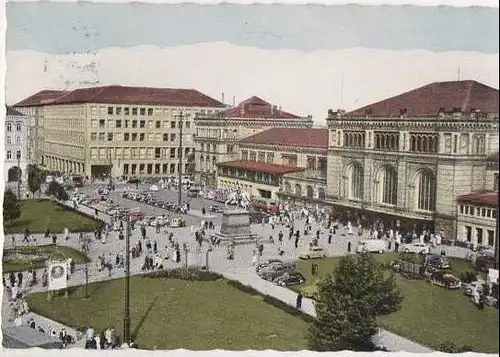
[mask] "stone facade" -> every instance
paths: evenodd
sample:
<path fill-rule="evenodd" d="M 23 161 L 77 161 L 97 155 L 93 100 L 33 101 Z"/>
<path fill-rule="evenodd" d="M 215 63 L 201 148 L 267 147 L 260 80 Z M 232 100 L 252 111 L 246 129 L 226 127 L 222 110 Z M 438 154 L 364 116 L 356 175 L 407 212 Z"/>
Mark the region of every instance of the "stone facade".
<path fill-rule="evenodd" d="M 28 140 L 29 117 L 7 106 L 6 111 L 4 142 L 5 157 L 4 162 L 4 178 L 5 182 L 16 182 L 20 179 L 22 184 L 27 183 L 27 168 L 29 163 L 28 154 L 29 141 Z"/>

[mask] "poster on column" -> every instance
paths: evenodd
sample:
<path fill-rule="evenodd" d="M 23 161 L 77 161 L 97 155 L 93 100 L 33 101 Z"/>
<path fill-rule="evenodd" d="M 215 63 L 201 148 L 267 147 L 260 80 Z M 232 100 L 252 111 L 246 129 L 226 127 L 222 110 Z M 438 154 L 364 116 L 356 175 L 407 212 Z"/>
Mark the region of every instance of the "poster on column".
<path fill-rule="evenodd" d="M 49 265 L 49 275 L 48 290 L 51 291 L 65 289 L 67 286 L 67 262 L 51 262 Z"/>

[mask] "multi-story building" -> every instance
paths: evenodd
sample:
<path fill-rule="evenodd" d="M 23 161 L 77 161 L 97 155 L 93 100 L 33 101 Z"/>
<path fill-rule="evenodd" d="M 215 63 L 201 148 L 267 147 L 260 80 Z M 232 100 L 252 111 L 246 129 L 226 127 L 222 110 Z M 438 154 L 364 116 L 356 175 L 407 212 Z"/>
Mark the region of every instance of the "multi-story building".
<path fill-rule="evenodd" d="M 64 91 L 50 90 L 44 90 L 33 95 L 16 104 L 15 109 L 30 118 L 28 129 L 28 157 L 31 163 L 44 167 L 43 156 L 43 145 L 44 141 L 43 132 L 44 104 L 64 94 Z"/>
<path fill-rule="evenodd" d="M 242 102 L 238 106 L 210 115 L 199 115 L 195 118 L 196 128 L 195 143 L 196 141 L 195 169 L 197 180 L 204 186 L 216 186 L 216 179 L 217 163 L 235 160 L 239 157 L 238 140 L 255 134 L 272 127 L 295 128 L 305 128 L 312 127 L 313 121 L 311 116 L 303 117 L 281 110 L 281 107 L 273 105 L 255 96 L 254 96 Z"/>
<path fill-rule="evenodd" d="M 27 181 L 27 167 L 29 163 L 27 155 L 28 153 L 28 131 L 29 117 L 24 115 L 11 107 L 7 106 L 6 109 L 5 132 L 5 143 L 4 178 L 6 182 L 18 182 L 20 179 L 23 184 Z"/>
<path fill-rule="evenodd" d="M 326 191 L 328 135 L 328 129 L 316 128 L 283 128 L 278 127 L 265 130 L 238 141 L 239 155 L 237 160 L 222 162 L 218 164 L 218 187 L 238 188 L 247 192 L 249 196 L 268 199 L 289 198 L 298 199 L 304 197 L 311 199 L 324 199 Z"/>
<path fill-rule="evenodd" d="M 487 175 L 485 161 L 488 155 L 499 150 L 499 97 L 498 90 L 474 81 L 454 81 L 434 83 L 364 107 L 349 113 L 329 111 L 327 122 L 330 131 L 328 153 L 328 191 L 327 198 L 339 211 L 346 210 L 371 220 L 376 218 L 384 220 L 391 226 L 404 226 L 411 230 L 415 225 L 426 226 L 448 237 L 455 236 L 457 212 L 457 197 L 484 189 Z"/>
<path fill-rule="evenodd" d="M 176 174 L 181 170 L 186 173 L 189 158 L 195 149 L 193 137 L 195 132 L 194 118 L 196 114 L 213 114 L 226 108 L 222 103 L 195 90 L 115 86 L 104 86 L 66 91 L 52 98 L 36 101 L 27 100 L 18 103 L 17 107 L 43 107 L 43 121 L 40 125 L 43 136 L 42 160 L 45 167 L 63 172 L 83 174 L 90 177 L 110 175 L 114 177 L 125 176 L 168 176 Z M 182 128 L 182 152 L 180 146 L 181 126 Z M 181 153 L 183 160 L 179 168 L 179 157 Z"/>

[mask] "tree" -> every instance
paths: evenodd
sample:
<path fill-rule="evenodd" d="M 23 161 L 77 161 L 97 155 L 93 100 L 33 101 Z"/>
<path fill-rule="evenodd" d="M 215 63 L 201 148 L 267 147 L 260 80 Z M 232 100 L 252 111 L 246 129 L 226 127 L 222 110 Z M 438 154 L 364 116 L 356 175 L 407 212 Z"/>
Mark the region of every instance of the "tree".
<path fill-rule="evenodd" d="M 29 165 L 28 168 L 28 187 L 33 196 L 38 192 L 40 191 L 43 178 L 43 172 L 35 165 Z"/>
<path fill-rule="evenodd" d="M 46 191 L 46 194 L 56 198 L 58 200 L 67 200 L 70 198 L 69 197 L 67 193 L 63 187 L 58 182 L 54 181 L 51 181 Z"/>
<path fill-rule="evenodd" d="M 371 255 L 365 253 L 354 256 L 343 257 L 338 266 L 331 275 L 319 283 L 316 298 L 316 309 L 317 317 L 311 325 L 309 333 L 309 344 L 311 349 L 319 351 L 339 351 L 343 350 L 364 351 L 373 351 L 378 349 L 373 342 L 373 337 L 378 331 L 377 316 L 388 314 L 399 309 L 402 301 L 402 297 L 395 284 L 394 276 L 384 270 L 383 266 L 377 263 Z"/>
<path fill-rule="evenodd" d="M 7 189 L 4 193 L 3 212 L 3 216 L 4 222 L 9 222 L 20 217 L 21 213 L 19 202 L 17 197 L 15 193 L 11 189 Z"/>

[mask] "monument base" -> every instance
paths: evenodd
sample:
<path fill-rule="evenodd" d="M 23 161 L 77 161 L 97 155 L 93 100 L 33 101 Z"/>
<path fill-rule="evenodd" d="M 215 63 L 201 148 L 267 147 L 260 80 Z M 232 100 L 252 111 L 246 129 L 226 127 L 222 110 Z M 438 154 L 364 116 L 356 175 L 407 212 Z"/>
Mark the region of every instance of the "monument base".
<path fill-rule="evenodd" d="M 220 239 L 221 244 L 225 244 L 234 243 L 235 245 L 248 244 L 256 244 L 257 240 L 257 235 L 252 234 L 250 228 L 250 219 L 248 211 L 239 209 L 237 210 L 227 210 L 223 212 L 221 228 L 220 232 L 214 234 L 215 239 Z"/>

